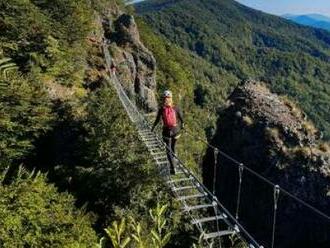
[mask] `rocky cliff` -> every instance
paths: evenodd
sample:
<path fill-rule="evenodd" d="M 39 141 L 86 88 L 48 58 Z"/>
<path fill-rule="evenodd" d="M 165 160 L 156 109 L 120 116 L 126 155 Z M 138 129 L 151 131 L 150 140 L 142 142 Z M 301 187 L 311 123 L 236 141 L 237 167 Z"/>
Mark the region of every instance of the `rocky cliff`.
<path fill-rule="evenodd" d="M 214 144 L 246 165 L 324 212 L 330 215 L 330 153 L 329 144 L 322 142 L 320 138 L 321 134 L 307 119 L 306 115 L 289 100 L 272 93 L 261 82 L 247 81 L 235 89 L 229 99 L 227 108 L 220 114 L 217 131 L 213 140 Z M 330 240 L 330 224 L 326 221 L 283 194 L 280 194 L 277 230 L 276 234 L 277 240 L 276 247 L 328 247 Z M 271 230 L 273 210 L 273 188 L 269 186 L 245 170 L 243 173 L 242 198 L 240 209 L 241 220 L 248 230 L 254 234 L 268 246 L 271 235 Z M 238 169 L 232 162 L 220 157 L 220 163 L 217 175 L 217 192 L 219 197 L 231 211 L 235 212 L 238 183 Z M 204 182 L 210 182 L 213 177 L 213 153 L 210 149 L 205 157 L 204 166 Z"/>
<path fill-rule="evenodd" d="M 157 101 L 155 96 L 156 84 L 156 62 L 154 57 L 150 51 L 144 46 L 140 40 L 138 29 L 133 16 L 128 14 L 117 11 L 116 13 L 112 13 L 112 18 L 109 18 L 104 24 L 106 33 L 105 34 L 109 42 L 109 48 L 112 58 L 117 69 L 117 75 L 129 95 L 134 98 L 139 104 L 143 104 L 151 111 L 155 111 L 157 108 Z"/>

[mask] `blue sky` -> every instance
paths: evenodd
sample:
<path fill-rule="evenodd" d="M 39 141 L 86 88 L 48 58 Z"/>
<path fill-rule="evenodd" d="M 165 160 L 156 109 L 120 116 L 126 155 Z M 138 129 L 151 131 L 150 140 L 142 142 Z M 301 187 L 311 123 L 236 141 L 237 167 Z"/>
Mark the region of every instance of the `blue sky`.
<path fill-rule="evenodd" d="M 330 17 L 330 0 L 235 0 L 243 4 L 251 7 L 257 9 L 270 13 L 278 15 L 287 14 L 287 13 L 292 14 L 299 14 L 316 13 L 325 15 Z"/>

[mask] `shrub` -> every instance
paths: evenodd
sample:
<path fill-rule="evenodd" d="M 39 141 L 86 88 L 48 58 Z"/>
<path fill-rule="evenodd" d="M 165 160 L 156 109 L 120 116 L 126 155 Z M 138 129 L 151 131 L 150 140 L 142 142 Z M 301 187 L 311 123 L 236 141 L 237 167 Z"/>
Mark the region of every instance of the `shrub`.
<path fill-rule="evenodd" d="M 245 124 L 245 125 L 250 126 L 252 126 L 254 123 L 253 119 L 249 116 L 248 115 L 244 115 L 242 119 Z"/>
<path fill-rule="evenodd" d="M 53 248 L 74 247 L 93 247 L 96 243 L 96 236 L 91 227 L 91 218 L 82 211 L 74 207 L 74 198 L 67 193 L 58 193 L 56 189 L 53 185 L 47 184 L 45 175 L 39 173 L 36 175 L 23 173 L 19 173 L 16 179 L 12 182 L 8 184 L 4 184 L 4 175 L 0 175 L 0 247 L 7 248 L 18 247 L 49 247 Z"/>
<path fill-rule="evenodd" d="M 137 221 L 132 217 L 130 215 L 128 225 L 125 218 L 121 218 L 120 224 L 116 221 L 113 222 L 111 226 L 105 229 L 106 234 L 111 241 L 113 248 L 123 248 L 131 243 L 135 247 L 143 248 L 152 247 L 157 248 L 161 248 L 165 247 L 170 240 L 172 234 L 170 226 L 168 224 L 168 217 L 166 214 L 168 207 L 167 205 L 160 205 L 158 202 L 157 205 L 154 209 L 149 209 L 149 214 L 151 218 L 151 226 L 146 226 L 142 223 Z"/>
<path fill-rule="evenodd" d="M 50 102 L 45 93 L 42 86 L 32 78 L 28 79 L 18 75 L 13 75 L 9 80 L 5 81 L 6 85 L 0 90 L 0 152 L 0 171 L 1 169 L 1 165 L 8 161 L 20 159 L 33 148 L 33 141 L 43 133 L 50 128 L 50 124 L 53 117 L 51 113 Z"/>

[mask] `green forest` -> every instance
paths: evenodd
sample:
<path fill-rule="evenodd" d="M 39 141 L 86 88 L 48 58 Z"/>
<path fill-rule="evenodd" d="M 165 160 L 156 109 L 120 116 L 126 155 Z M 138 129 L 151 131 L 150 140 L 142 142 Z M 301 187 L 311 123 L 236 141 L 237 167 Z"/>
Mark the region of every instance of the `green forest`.
<path fill-rule="evenodd" d="M 136 11 L 145 23 L 155 32 L 156 36 L 161 36 L 169 50 L 174 49 L 187 56 L 175 56 L 182 66 L 193 75 L 190 85 L 194 88 L 195 96 L 195 102 L 207 109 L 219 109 L 232 91 L 242 80 L 249 79 L 261 80 L 267 83 L 273 92 L 289 96 L 294 101 L 304 110 L 307 115 L 324 134 L 325 140 L 330 138 L 329 100 L 330 90 L 329 82 L 330 78 L 330 35 L 328 31 L 301 26 L 281 18 L 248 8 L 232 0 L 212 0 L 208 1 L 198 0 L 189 1 L 185 0 L 176 1 L 164 0 L 152 0 L 135 4 Z M 155 52 L 155 46 L 150 46 L 151 51 Z M 157 60 L 161 59 L 156 52 Z"/>
<path fill-rule="evenodd" d="M 131 124 L 113 89 L 106 81 L 103 54 L 100 46 L 102 39 L 102 18 L 112 18 L 107 14 L 112 10 L 129 11 L 121 1 L 95 0 L 0 0 L 0 7 L 0 167 L 0 247 L 8 248 L 29 247 L 130 247 L 190 247 L 193 240 L 193 231 L 180 214 L 178 203 L 173 201 L 143 145 L 138 142 L 137 132 Z"/>

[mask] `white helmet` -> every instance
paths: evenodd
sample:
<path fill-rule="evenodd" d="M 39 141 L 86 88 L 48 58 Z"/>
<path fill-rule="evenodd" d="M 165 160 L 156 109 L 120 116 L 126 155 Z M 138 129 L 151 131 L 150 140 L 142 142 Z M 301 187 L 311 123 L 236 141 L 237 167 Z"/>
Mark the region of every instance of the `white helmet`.
<path fill-rule="evenodd" d="M 163 97 L 172 97 L 172 92 L 169 90 L 165 90 L 163 94 Z"/>

